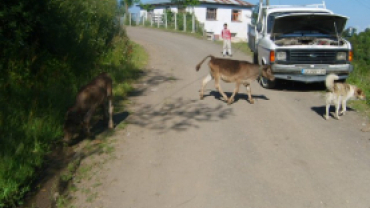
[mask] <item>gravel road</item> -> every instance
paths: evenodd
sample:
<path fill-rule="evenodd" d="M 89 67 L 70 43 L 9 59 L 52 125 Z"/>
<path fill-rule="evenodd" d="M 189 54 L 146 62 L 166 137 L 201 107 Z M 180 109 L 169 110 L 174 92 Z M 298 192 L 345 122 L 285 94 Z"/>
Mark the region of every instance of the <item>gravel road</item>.
<path fill-rule="evenodd" d="M 142 28 L 132 27 L 126 29 L 130 38 L 144 47 L 149 54 L 150 58 L 147 68 L 150 72 L 137 85 L 137 90 L 131 98 L 132 102 L 127 120 L 130 124 L 123 130 L 116 133 L 112 139 L 117 139 L 115 152 L 117 159 L 110 161 L 101 172 L 101 184 L 98 188 L 98 196 L 94 202 L 76 201 L 76 207 L 133 208 L 310 208 L 326 207 L 335 208 L 370 208 L 370 134 L 359 131 L 366 122 L 365 118 L 353 110 L 348 112 L 341 120 L 324 120 L 322 116 L 325 110 L 324 103 L 324 94 L 315 87 L 302 87 L 289 84 L 274 90 L 263 89 L 257 82 L 252 84 L 252 94 L 255 99 L 255 104 L 248 104 L 245 87 L 241 87 L 235 103 L 231 105 L 226 104 L 215 89 L 213 80 L 207 85 L 204 100 L 199 100 L 199 92 L 201 81 L 208 73 L 208 67 L 205 63 L 199 72 L 195 72 L 195 66 L 208 54 L 220 56 L 221 46 L 211 42 L 184 35 Z M 225 92 L 231 93 L 235 84 L 220 83 Z M 251 58 L 237 51 L 233 58 L 241 60 L 251 60 Z"/>

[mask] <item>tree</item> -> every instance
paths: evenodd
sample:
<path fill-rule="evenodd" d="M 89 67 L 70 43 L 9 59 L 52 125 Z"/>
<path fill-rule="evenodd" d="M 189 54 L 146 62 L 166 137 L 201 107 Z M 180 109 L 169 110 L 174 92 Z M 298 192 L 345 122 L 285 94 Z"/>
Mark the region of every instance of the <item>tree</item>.
<path fill-rule="evenodd" d="M 154 6 L 149 4 L 145 4 L 139 3 L 141 8 L 142 8 L 146 11 L 148 12 L 150 10 L 154 9 Z"/>
<path fill-rule="evenodd" d="M 171 0 L 172 3 L 174 3 L 179 6 L 184 6 L 182 7 L 187 8 L 189 5 L 192 9 L 192 17 L 194 21 L 195 18 L 194 6 L 198 5 L 200 4 L 199 0 Z M 195 32 L 195 26 L 193 21 L 192 30 L 192 32 Z"/>
<path fill-rule="evenodd" d="M 199 3 L 199 0 L 171 0 L 171 2 L 177 5 L 181 6 L 185 6 L 185 7 L 189 6 L 193 7 L 197 5 L 199 5 L 200 1 Z"/>
<path fill-rule="evenodd" d="M 128 9 L 136 3 L 140 3 L 140 0 L 121 0 L 120 3 L 120 8 L 123 4 L 124 7 L 124 11 L 125 13 L 124 16 L 125 14 L 125 18 L 128 13 Z"/>
<path fill-rule="evenodd" d="M 357 34 L 357 29 L 352 27 L 348 27 L 350 28 L 345 29 L 342 34 L 344 37 L 350 37 L 354 35 L 355 34 Z"/>

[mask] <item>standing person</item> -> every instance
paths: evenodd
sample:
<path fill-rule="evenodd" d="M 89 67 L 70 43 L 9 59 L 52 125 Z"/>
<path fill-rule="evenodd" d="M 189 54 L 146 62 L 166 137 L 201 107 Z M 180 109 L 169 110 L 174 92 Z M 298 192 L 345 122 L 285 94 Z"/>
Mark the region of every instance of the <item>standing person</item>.
<path fill-rule="evenodd" d="M 230 31 L 227 27 L 227 26 L 226 22 L 223 26 L 224 26 L 224 28 L 221 33 L 221 37 L 223 38 L 223 56 L 227 55 L 226 54 L 226 51 L 228 51 L 228 55 L 231 57 L 232 57 L 231 48 L 231 35 Z"/>

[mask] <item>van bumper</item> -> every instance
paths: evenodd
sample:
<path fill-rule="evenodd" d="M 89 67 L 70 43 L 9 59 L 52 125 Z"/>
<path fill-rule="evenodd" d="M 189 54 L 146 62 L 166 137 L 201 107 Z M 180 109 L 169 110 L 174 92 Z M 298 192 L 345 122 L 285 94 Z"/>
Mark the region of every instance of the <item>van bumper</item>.
<path fill-rule="evenodd" d="M 288 65 L 276 64 L 272 64 L 272 71 L 276 79 L 290 80 L 307 83 L 324 82 L 327 74 L 333 73 L 338 75 L 340 80 L 347 79 L 349 75 L 349 73 L 353 71 L 353 65 L 349 64 L 331 65 L 313 64 L 301 65 Z M 309 74 L 304 74 L 302 71 L 306 69 L 325 69 L 326 73 L 317 75 Z"/>

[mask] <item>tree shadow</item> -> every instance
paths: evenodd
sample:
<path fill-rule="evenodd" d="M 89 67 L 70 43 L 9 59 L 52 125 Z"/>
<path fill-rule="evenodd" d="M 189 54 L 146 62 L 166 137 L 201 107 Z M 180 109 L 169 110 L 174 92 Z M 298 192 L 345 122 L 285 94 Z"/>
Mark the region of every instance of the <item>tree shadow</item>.
<path fill-rule="evenodd" d="M 150 90 L 155 91 L 157 87 L 158 87 L 163 84 L 179 80 L 181 80 L 169 73 L 165 74 L 158 72 L 158 70 L 154 69 L 148 70 L 150 69 L 145 69 L 143 75 L 145 78 L 141 80 L 136 84 L 134 84 L 134 88 L 130 93 L 129 91 L 128 96 L 132 97 L 139 96 L 143 95 L 146 91 Z"/>
<path fill-rule="evenodd" d="M 138 106 L 134 113 L 128 120 L 129 124 L 137 125 L 149 129 L 159 130 L 160 133 L 164 133 L 170 131 L 185 131 L 191 128 L 199 128 L 199 123 L 204 122 L 216 122 L 220 120 L 226 119 L 233 115 L 233 109 L 226 107 L 222 103 L 212 108 L 208 105 L 200 103 L 196 100 L 185 99 L 181 98 L 177 98 L 169 101 L 160 106 L 154 105 L 146 105 Z"/>

